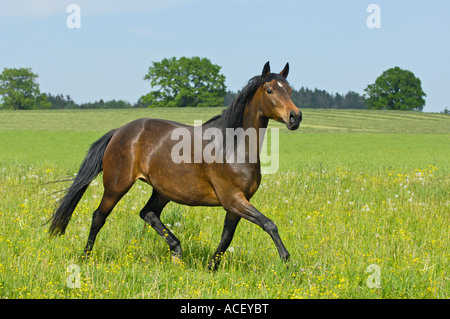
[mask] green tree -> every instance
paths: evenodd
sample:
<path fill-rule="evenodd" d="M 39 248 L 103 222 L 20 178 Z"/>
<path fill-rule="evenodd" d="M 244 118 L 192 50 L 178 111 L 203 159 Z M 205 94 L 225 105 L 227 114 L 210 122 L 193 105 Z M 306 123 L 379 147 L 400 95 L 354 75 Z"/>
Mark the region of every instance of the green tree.
<path fill-rule="evenodd" d="M 0 109 L 24 110 L 29 109 L 46 109 L 51 107 L 51 104 L 48 100 L 46 94 L 40 94 L 39 85 L 36 81 L 38 75 L 32 72 L 30 68 L 22 68 L 18 69 L 12 68 L 4 68 L 3 72 L 0 75 L 0 95 L 2 99 L 2 104 L 0 105 Z"/>
<path fill-rule="evenodd" d="M 55 95 L 50 94 L 52 93 L 47 93 L 47 98 L 51 105 L 52 110 L 53 109 L 70 109 L 79 108 L 79 105 L 76 104 L 69 95 L 64 96 L 63 94 Z"/>
<path fill-rule="evenodd" d="M 367 96 L 366 103 L 368 108 L 375 109 L 406 110 L 422 110 L 425 104 L 424 98 L 426 95 L 423 91 L 421 85 L 421 81 L 411 72 L 407 70 L 403 70 L 397 66 L 381 73 L 383 74 L 377 78 L 374 84 L 369 84 L 365 90 Z"/>
<path fill-rule="evenodd" d="M 180 107 L 193 106 L 222 106 L 224 103 L 224 98 L 226 93 L 225 76 L 220 73 L 221 67 L 213 63 L 207 58 L 194 57 L 190 58 L 184 57 L 178 58 L 173 57 L 169 59 L 166 58 L 159 62 L 153 62 L 144 78 L 145 80 L 149 80 L 151 85 L 154 90 L 140 98 L 139 102 L 147 105 L 151 107 L 156 106 L 176 106 Z"/>

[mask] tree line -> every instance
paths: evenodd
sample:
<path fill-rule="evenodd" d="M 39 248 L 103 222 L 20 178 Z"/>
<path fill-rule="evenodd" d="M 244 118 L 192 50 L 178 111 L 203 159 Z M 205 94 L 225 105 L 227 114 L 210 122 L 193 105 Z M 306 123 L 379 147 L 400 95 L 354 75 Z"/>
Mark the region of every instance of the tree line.
<path fill-rule="evenodd" d="M 345 94 L 334 93 L 330 93 L 324 90 L 320 90 L 316 88 L 312 90 L 308 88 L 302 87 L 297 90 L 293 89 L 291 95 L 292 100 L 298 107 L 305 108 L 321 108 L 344 109 L 362 109 L 367 108 L 364 96 L 352 91 Z M 230 104 L 237 95 L 238 92 L 227 91 L 227 92 L 224 98 L 224 105 L 226 106 Z"/>
<path fill-rule="evenodd" d="M 105 101 L 101 99 L 97 101 L 78 104 L 69 95 L 65 95 L 61 94 L 53 95 L 50 93 L 46 93 L 47 99 L 50 104 L 50 109 L 117 109 L 139 107 L 138 103 L 132 104 L 123 100 L 114 100 Z"/>
<path fill-rule="evenodd" d="M 357 93 L 351 91 L 344 95 L 338 93 L 333 94 L 323 90 L 314 89 L 314 90 L 302 87 L 298 90 L 293 90 L 291 98 L 296 105 L 302 108 L 321 108 L 344 109 L 362 109 L 366 108 L 365 98 Z M 47 93 L 47 99 L 50 104 L 50 109 L 111 109 L 134 108 L 145 108 L 149 106 L 139 101 L 132 103 L 122 100 L 115 100 L 105 101 L 102 99 L 92 102 L 78 104 L 68 95 L 59 94 L 55 95 Z M 211 106 L 229 106 L 239 92 L 235 92 L 228 90 L 223 98 L 223 102 L 219 105 L 208 105 Z M 166 105 L 162 104 L 161 107 L 169 107 Z"/>
<path fill-rule="evenodd" d="M 293 103 L 302 108 L 321 108 L 344 109 L 362 109 L 367 108 L 364 96 L 352 91 L 342 95 L 338 93 L 334 94 L 328 92 L 324 90 L 320 90 L 316 89 L 312 90 L 308 88 L 301 87 L 299 90 L 293 90 L 291 96 Z M 105 101 L 101 99 L 98 101 L 78 104 L 68 95 L 59 94 L 55 96 L 48 92 L 46 95 L 51 109 L 110 109 L 133 108 L 145 108 L 149 106 L 139 101 L 132 103 L 122 100 L 115 100 Z M 229 106 L 239 92 L 235 92 L 228 90 L 223 98 L 223 102 L 219 105 L 208 105 L 211 106 Z M 168 107 L 167 105 L 161 104 L 160 107 Z"/>
<path fill-rule="evenodd" d="M 225 84 L 225 76 L 220 73 L 221 67 L 212 63 L 209 59 L 197 57 L 190 58 L 182 57 L 178 59 L 174 57 L 153 62 L 143 80 L 149 81 L 151 88 L 150 92 L 142 96 L 134 103 L 122 100 L 98 101 L 78 104 L 69 95 L 45 93 L 41 93 L 37 81 L 38 76 L 29 68 L 11 69 L 5 68 L 0 75 L 0 109 L 106 109 L 152 107 L 175 107 L 228 106 L 239 92 L 227 91 Z M 375 83 L 368 85 L 363 96 L 352 90 L 344 94 L 327 92 L 316 88 L 312 90 L 303 86 L 292 90 L 291 98 L 298 107 L 303 108 L 365 109 L 363 108 L 379 109 L 422 110 L 425 103 L 425 94 L 422 89 L 420 79 L 416 78 L 412 72 L 395 67 L 386 71 L 376 79 Z"/>

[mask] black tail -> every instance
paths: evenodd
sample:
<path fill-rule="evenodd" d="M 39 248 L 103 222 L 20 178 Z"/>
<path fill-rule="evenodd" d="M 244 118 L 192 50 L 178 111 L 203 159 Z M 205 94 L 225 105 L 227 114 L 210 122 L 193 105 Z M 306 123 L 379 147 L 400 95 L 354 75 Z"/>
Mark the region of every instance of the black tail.
<path fill-rule="evenodd" d="M 103 136 L 98 140 L 92 144 L 86 156 L 83 161 L 77 174 L 72 184 L 67 191 L 64 197 L 61 199 L 55 212 L 51 219 L 52 223 L 49 229 L 50 236 L 55 236 L 64 234 L 65 230 L 76 207 L 82 196 L 91 182 L 103 169 L 103 158 L 107 145 L 114 134 L 116 130 L 112 130 Z"/>

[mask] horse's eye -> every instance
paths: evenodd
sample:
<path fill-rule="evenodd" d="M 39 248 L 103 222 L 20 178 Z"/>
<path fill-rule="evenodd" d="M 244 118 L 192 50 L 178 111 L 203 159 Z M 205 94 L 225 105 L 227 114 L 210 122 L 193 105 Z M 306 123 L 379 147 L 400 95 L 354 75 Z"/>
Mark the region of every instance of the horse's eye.
<path fill-rule="evenodd" d="M 267 89 L 267 93 L 269 94 L 273 94 L 273 91 L 271 89 Z"/>

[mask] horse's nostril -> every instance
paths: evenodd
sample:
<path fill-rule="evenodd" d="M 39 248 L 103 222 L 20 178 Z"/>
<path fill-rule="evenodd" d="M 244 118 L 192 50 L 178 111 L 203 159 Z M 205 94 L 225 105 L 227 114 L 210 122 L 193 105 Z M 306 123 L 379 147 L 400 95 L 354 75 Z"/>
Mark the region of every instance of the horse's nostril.
<path fill-rule="evenodd" d="M 296 112 L 292 111 L 290 113 L 290 117 L 289 121 L 290 119 L 290 124 L 294 124 L 295 122 L 295 113 Z"/>

